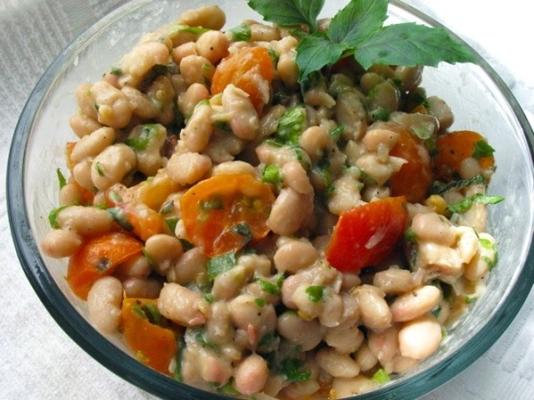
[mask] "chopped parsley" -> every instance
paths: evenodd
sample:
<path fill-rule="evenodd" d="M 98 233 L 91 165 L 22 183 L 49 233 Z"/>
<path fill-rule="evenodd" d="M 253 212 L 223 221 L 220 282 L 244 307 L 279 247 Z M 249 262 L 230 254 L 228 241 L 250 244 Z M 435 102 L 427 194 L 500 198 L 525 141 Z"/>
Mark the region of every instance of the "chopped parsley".
<path fill-rule="evenodd" d="M 299 138 L 305 127 L 306 121 L 306 111 L 304 107 L 300 106 L 289 108 L 282 116 L 279 122 L 277 132 L 277 136 L 283 143 L 294 144 L 298 144 Z"/>
<path fill-rule="evenodd" d="M 310 371 L 304 370 L 302 361 L 296 358 L 286 358 L 281 362 L 280 371 L 285 376 L 288 381 L 293 382 L 301 382 L 306 381 L 310 379 L 311 375 Z"/>
<path fill-rule="evenodd" d="M 270 164 L 265 166 L 262 172 L 262 181 L 268 183 L 275 185 L 279 185 L 282 181 L 282 175 L 281 175 L 279 167 L 275 165 Z"/>
<path fill-rule="evenodd" d="M 99 176 L 103 177 L 105 174 L 102 166 L 100 162 L 98 160 L 95 164 L 95 168 Z"/>
<path fill-rule="evenodd" d="M 384 384 L 390 381 L 391 379 L 389 375 L 384 369 L 380 368 L 380 369 L 376 371 L 372 378 L 372 380 L 379 384 Z"/>
<path fill-rule="evenodd" d="M 141 133 L 136 137 L 126 139 L 125 143 L 136 151 L 145 151 L 153 137 L 159 132 L 158 124 L 146 124 L 142 126 Z"/>
<path fill-rule="evenodd" d="M 245 24 L 242 24 L 238 26 L 229 30 L 229 31 L 232 36 L 232 40 L 235 41 L 249 41 L 251 38 L 251 29 L 249 25 Z"/>
<path fill-rule="evenodd" d="M 56 171 L 57 176 L 59 185 L 60 190 L 61 189 L 67 184 L 66 179 L 62 172 L 60 168 L 57 168 Z"/>
<path fill-rule="evenodd" d="M 116 207 L 114 208 L 108 208 L 106 211 L 112 216 L 113 220 L 119 224 L 124 229 L 129 231 L 133 230 L 133 226 L 129 221 L 125 213 L 121 208 Z"/>
<path fill-rule="evenodd" d="M 415 231 L 410 227 L 405 231 L 404 235 L 404 239 L 408 242 L 412 243 L 416 242 L 417 238 Z"/>
<path fill-rule="evenodd" d="M 337 143 L 342 136 L 344 132 L 344 127 L 341 125 L 337 125 L 337 126 L 331 129 L 329 133 L 332 138 L 332 140 Z"/>
<path fill-rule="evenodd" d="M 210 304 L 212 304 L 214 301 L 215 300 L 213 294 L 209 293 L 205 293 L 203 296 L 204 300 Z"/>
<path fill-rule="evenodd" d="M 260 308 L 264 307 L 266 304 L 266 300 L 262 298 L 256 298 L 255 300 L 255 304 Z"/>
<path fill-rule="evenodd" d="M 262 336 L 258 343 L 257 348 L 257 352 L 262 353 L 269 353 L 277 349 L 280 342 L 280 337 L 274 332 L 268 332 Z"/>
<path fill-rule="evenodd" d="M 319 285 L 314 285 L 316 286 L 309 286 L 309 287 L 305 289 L 306 295 L 307 294 L 310 301 L 314 303 L 318 303 L 319 302 L 323 299 L 324 291 L 324 287 Z"/>
<path fill-rule="evenodd" d="M 235 252 L 230 252 L 225 254 L 211 258 L 207 264 L 207 270 L 208 278 L 212 281 L 220 274 L 228 271 L 232 269 L 237 263 L 237 258 Z"/>
<path fill-rule="evenodd" d="M 493 204 L 497 204 L 503 201 L 505 197 L 499 196 L 490 196 L 479 193 L 465 198 L 459 202 L 449 205 L 448 208 L 451 212 L 461 214 L 466 212 L 475 204 L 482 204 L 486 205 Z"/>
<path fill-rule="evenodd" d="M 64 209 L 68 207 L 69 206 L 61 206 L 50 211 L 48 218 L 50 225 L 53 229 L 57 229 L 60 228 L 60 227 L 57 221 L 58 216 L 60 212 Z"/>
<path fill-rule="evenodd" d="M 272 295 L 279 295 L 281 290 L 282 285 L 284 280 L 284 275 L 282 274 L 278 274 L 274 277 L 275 279 L 275 283 L 272 282 L 267 280 L 261 279 L 257 281 L 261 289 L 265 292 Z"/>
<path fill-rule="evenodd" d="M 472 156 L 473 158 L 478 159 L 486 157 L 492 157 L 495 151 L 494 149 L 487 141 L 482 139 L 475 143 L 475 144 Z"/>
<path fill-rule="evenodd" d="M 476 176 L 469 179 L 464 179 L 454 180 L 450 182 L 446 183 L 439 181 L 435 181 L 433 182 L 430 190 L 432 194 L 441 194 L 446 192 L 452 189 L 461 189 L 477 184 L 485 184 L 486 182 L 485 178 L 481 174 Z"/>

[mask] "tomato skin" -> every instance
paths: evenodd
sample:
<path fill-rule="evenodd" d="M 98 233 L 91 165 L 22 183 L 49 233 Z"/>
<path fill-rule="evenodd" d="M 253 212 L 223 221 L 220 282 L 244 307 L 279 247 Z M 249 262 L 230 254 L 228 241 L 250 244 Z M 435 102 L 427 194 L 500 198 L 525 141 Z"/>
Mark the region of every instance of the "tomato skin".
<path fill-rule="evenodd" d="M 132 257 L 141 253 L 143 245 L 140 241 L 124 233 L 107 233 L 87 240 L 70 259 L 68 269 L 67 280 L 73 292 L 85 301 L 89 291 L 93 283 L 100 278 L 112 274 L 118 266 Z"/>
<path fill-rule="evenodd" d="M 220 93 L 225 89 L 227 85 L 232 84 L 249 94 L 251 101 L 259 113 L 265 104 L 257 82 L 258 78 L 261 78 L 269 83 L 274 79 L 274 68 L 272 59 L 267 49 L 259 47 L 253 48 L 244 48 L 229 56 L 222 60 L 216 69 L 212 80 L 211 91 L 213 95 Z"/>
<path fill-rule="evenodd" d="M 399 130 L 399 138 L 397 143 L 390 153 L 390 155 L 405 159 L 408 162 L 402 166 L 400 170 L 393 175 L 390 179 L 390 185 L 392 196 L 404 196 L 411 203 L 422 202 L 426 197 L 433 178 L 429 155 L 426 149 L 412 134 L 405 130 Z"/>
<path fill-rule="evenodd" d="M 121 207 L 124 211 L 129 221 L 133 228 L 133 233 L 138 237 L 144 241 L 148 240 L 149 237 L 163 232 L 164 224 L 163 217 L 158 212 L 141 203 L 137 204 L 126 204 Z"/>
<path fill-rule="evenodd" d="M 462 161 L 467 158 L 472 157 L 475 148 L 475 144 L 480 140 L 484 140 L 483 136 L 476 132 L 470 131 L 455 131 L 441 136 L 437 141 L 437 154 L 434 160 L 434 164 L 436 177 L 440 180 L 447 181 L 454 178 L 454 175 L 459 174 Z M 478 160 L 481 168 L 486 170 L 494 166 L 494 157 L 490 156 L 488 157 L 483 157 Z"/>
<path fill-rule="evenodd" d="M 342 272 L 357 272 L 363 268 L 374 265 L 380 262 L 392 252 L 403 235 L 407 224 L 408 216 L 405 206 L 406 202 L 405 197 L 389 197 L 360 206 L 341 214 L 337 223 L 326 251 L 327 261 L 335 268 Z"/>
<path fill-rule="evenodd" d="M 248 241 L 242 236 L 231 229 L 240 224 L 246 224 L 250 230 L 251 240 L 257 240 L 266 236 L 269 232 L 266 222 L 270 212 L 274 198 L 270 185 L 264 183 L 249 174 L 234 174 L 232 175 L 218 175 L 200 182 L 188 190 L 181 198 L 181 214 L 188 240 L 198 246 L 202 246 L 208 257 L 232 251 L 236 251 L 243 247 Z M 214 199 L 219 203 L 208 210 L 203 206 Z"/>
<path fill-rule="evenodd" d="M 149 299 L 126 298 L 123 302 L 121 316 L 121 326 L 123 334 L 123 338 L 128 347 L 137 355 L 140 361 L 154 369 L 164 374 L 170 375 L 168 368 L 171 361 L 175 356 L 177 349 L 176 337 L 173 330 L 154 324 L 143 318 L 134 311 L 134 307 L 148 304 L 156 307 L 156 301 Z"/>

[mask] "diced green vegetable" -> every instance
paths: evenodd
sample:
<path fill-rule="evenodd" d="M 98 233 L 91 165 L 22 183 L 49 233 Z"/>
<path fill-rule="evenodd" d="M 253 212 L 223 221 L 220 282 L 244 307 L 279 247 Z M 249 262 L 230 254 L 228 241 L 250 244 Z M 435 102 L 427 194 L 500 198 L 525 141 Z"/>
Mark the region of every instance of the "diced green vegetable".
<path fill-rule="evenodd" d="M 414 230 L 410 227 L 405 231 L 404 235 L 404 239 L 408 242 L 412 243 L 416 242 L 417 238 L 417 236 Z"/>
<path fill-rule="evenodd" d="M 266 304 L 266 300 L 262 298 L 256 298 L 255 301 L 256 305 L 260 308 L 264 307 Z"/>
<path fill-rule="evenodd" d="M 301 382 L 309 380 L 311 375 L 310 371 L 304 370 L 302 369 L 303 363 L 299 359 L 295 358 L 288 358 L 281 361 L 280 372 L 285 376 L 288 381 L 293 382 Z"/>
<path fill-rule="evenodd" d="M 119 77 L 123 75 L 123 70 L 117 67 L 112 67 L 110 71 L 111 74 L 116 76 Z"/>
<path fill-rule="evenodd" d="M 105 176 L 104 170 L 100 162 L 98 160 L 95 165 L 95 168 L 99 176 L 101 176 L 101 177 Z"/>
<path fill-rule="evenodd" d="M 331 136 L 333 141 L 336 142 L 340 141 L 339 140 L 342 136 L 344 132 L 344 127 L 341 125 L 339 125 L 334 128 L 330 130 L 330 136 Z"/>
<path fill-rule="evenodd" d="M 153 137 L 158 133 L 159 129 L 159 124 L 145 124 L 142 128 L 141 132 L 138 137 L 129 138 L 125 140 L 125 144 L 132 148 L 136 151 L 145 151 Z"/>
<path fill-rule="evenodd" d="M 60 212 L 64 209 L 68 207 L 69 206 L 61 206 L 50 211 L 48 217 L 50 225 L 53 229 L 57 229 L 60 228 L 60 227 L 57 221 L 57 218 Z"/>
<path fill-rule="evenodd" d="M 272 295 L 279 295 L 281 290 L 282 285 L 284 280 L 284 275 L 280 274 L 274 277 L 276 282 L 274 283 L 272 282 L 264 279 L 260 279 L 259 278 L 258 283 L 261 289 L 265 292 Z"/>
<path fill-rule="evenodd" d="M 174 233 L 178 222 L 180 220 L 176 217 L 170 217 L 172 218 L 167 218 L 165 219 L 165 223 L 168 228 L 170 232 Z"/>

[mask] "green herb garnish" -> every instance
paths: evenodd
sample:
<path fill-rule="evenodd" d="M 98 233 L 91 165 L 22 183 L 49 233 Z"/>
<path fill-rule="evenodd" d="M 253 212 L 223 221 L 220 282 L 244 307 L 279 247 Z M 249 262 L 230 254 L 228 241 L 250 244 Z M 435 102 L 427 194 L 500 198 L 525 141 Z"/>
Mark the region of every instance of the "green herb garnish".
<path fill-rule="evenodd" d="M 388 0 L 351 0 L 348 5 L 337 13 L 332 20 L 326 32 L 317 32 L 318 26 L 316 19 L 324 4 L 324 0 L 312 0 L 308 1 L 298 0 L 249 0 L 248 4 L 266 19 L 282 26 L 292 26 L 307 25 L 310 34 L 302 33 L 302 39 L 297 49 L 297 62 L 299 69 L 299 79 L 301 83 L 305 82 L 311 74 L 337 62 L 341 58 L 351 55 L 366 69 L 375 64 L 412 66 L 419 65 L 436 66 L 441 60 L 450 63 L 474 61 L 474 56 L 470 50 L 451 36 L 443 29 L 408 23 L 383 26 L 387 16 Z"/>
<path fill-rule="evenodd" d="M 414 230 L 410 227 L 405 231 L 404 236 L 404 238 L 407 242 L 412 243 L 416 242 L 417 238 L 417 236 Z"/>
<path fill-rule="evenodd" d="M 472 157 L 478 159 L 485 157 L 492 157 L 495 151 L 493 147 L 485 140 L 479 140 L 479 141 L 475 143 L 474 149 L 473 152 Z"/>
<path fill-rule="evenodd" d="M 145 151 L 153 137 L 156 135 L 159 130 L 159 124 L 146 124 L 142 126 L 141 133 L 136 137 L 129 138 L 125 140 L 125 144 L 132 148 L 136 151 Z"/>
<path fill-rule="evenodd" d="M 315 303 L 316 303 L 320 302 L 323 298 L 324 291 L 324 287 L 319 285 L 314 285 L 316 286 L 309 286 L 309 287 L 305 289 L 305 291 L 308 296 L 309 300 Z"/>
<path fill-rule="evenodd" d="M 390 381 L 391 379 L 389 375 L 385 370 L 381 368 L 382 369 L 377 370 L 374 375 L 373 374 L 372 380 L 379 384 L 384 384 Z"/>
<path fill-rule="evenodd" d="M 177 217 L 173 217 L 165 219 L 165 223 L 170 232 L 171 232 L 174 234 L 177 224 L 179 220 Z"/>
<path fill-rule="evenodd" d="M 449 210 L 454 213 L 459 213 L 459 214 L 467 212 L 474 204 L 482 204 L 486 205 L 493 204 L 497 204 L 503 201 L 505 197 L 499 196 L 491 196 L 480 194 L 471 195 L 458 202 L 450 205 L 448 207 Z"/>
<path fill-rule="evenodd" d="M 302 369 L 302 363 L 299 359 L 295 358 L 288 358 L 281 361 L 280 372 L 285 376 L 288 381 L 293 382 L 301 382 L 309 380 L 311 375 L 309 371 Z"/>
<path fill-rule="evenodd" d="M 211 258 L 207 264 L 207 270 L 208 278 L 212 281 L 220 274 L 226 272 L 230 270 L 237 264 L 237 260 L 236 253 L 230 252 L 225 254 Z"/>
<path fill-rule="evenodd" d="M 277 132 L 277 136 L 281 141 L 283 143 L 294 144 L 298 144 L 299 138 L 305 127 L 306 121 L 306 111 L 304 107 L 298 106 L 288 109 L 282 116 L 279 122 Z"/>
<path fill-rule="evenodd" d="M 329 131 L 331 137 L 334 142 L 338 142 L 339 140 L 342 136 L 344 132 L 344 127 L 340 125 L 339 125 Z"/>
<path fill-rule="evenodd" d="M 238 26 L 229 30 L 232 36 L 232 40 L 235 41 L 249 41 L 251 38 L 251 29 L 249 25 L 246 24 L 242 24 Z"/>
<path fill-rule="evenodd" d="M 129 231 L 133 230 L 133 226 L 132 225 L 129 221 L 125 213 L 121 208 L 116 207 L 114 208 L 109 208 L 105 210 L 112 216 L 113 220 L 119 224 L 124 229 Z"/>
<path fill-rule="evenodd" d="M 64 209 L 68 207 L 69 206 L 61 206 L 50 211 L 48 217 L 50 225 L 53 229 L 57 229 L 60 228 L 60 227 L 57 221 L 57 218 L 60 212 Z"/>
<path fill-rule="evenodd" d="M 255 304 L 260 308 L 264 307 L 266 304 L 266 300 L 262 298 L 256 298 L 255 300 Z"/>
<path fill-rule="evenodd" d="M 105 174 L 102 166 L 100 162 L 98 160 L 95 165 L 95 168 L 99 176 L 103 177 Z"/>
<path fill-rule="evenodd" d="M 62 172 L 60 168 L 57 168 L 56 171 L 57 176 L 58 180 L 59 188 L 61 189 L 67 184 L 66 179 Z"/>
<path fill-rule="evenodd" d="M 209 293 L 205 293 L 203 296 L 204 300 L 210 304 L 212 304 L 214 301 L 215 300 L 213 294 Z"/>
<path fill-rule="evenodd" d="M 270 165 L 266 165 L 262 172 L 262 181 L 268 183 L 270 183 L 274 185 L 278 185 L 282 182 L 282 178 L 279 167 L 275 165 L 269 164 Z"/>
<path fill-rule="evenodd" d="M 284 280 L 284 276 L 283 274 L 279 274 L 274 277 L 276 279 L 275 283 L 272 282 L 267 280 L 261 279 L 257 281 L 261 289 L 265 292 L 272 295 L 279 295 L 281 290 L 282 285 Z"/>
<path fill-rule="evenodd" d="M 123 75 L 123 70 L 117 67 L 112 67 L 110 71 L 111 74 L 116 76 L 119 77 Z"/>
<path fill-rule="evenodd" d="M 450 182 L 446 183 L 439 181 L 435 181 L 433 182 L 430 190 L 431 194 L 441 194 L 446 192 L 452 189 L 460 189 L 468 187 L 477 184 L 485 184 L 486 180 L 481 174 L 476 176 L 468 179 L 464 179 L 454 180 Z"/>

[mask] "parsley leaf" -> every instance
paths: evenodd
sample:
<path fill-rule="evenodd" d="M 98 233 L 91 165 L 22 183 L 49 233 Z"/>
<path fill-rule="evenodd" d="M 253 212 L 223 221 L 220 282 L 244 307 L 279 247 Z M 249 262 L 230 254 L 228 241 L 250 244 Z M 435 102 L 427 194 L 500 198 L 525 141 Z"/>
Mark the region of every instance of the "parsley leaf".
<path fill-rule="evenodd" d="M 326 66 L 331 65 L 338 61 L 341 57 L 346 48 L 343 44 L 331 42 L 324 34 L 318 33 L 316 34 L 306 36 L 302 39 L 297 48 L 297 52 L 296 61 L 299 68 L 299 79 L 301 83 L 307 80 L 308 76 L 314 72 L 319 70 Z"/>
<path fill-rule="evenodd" d="M 317 286 L 309 286 L 309 287 L 305 289 L 305 291 L 308 296 L 309 300 L 313 302 L 313 303 L 317 303 L 322 300 L 324 292 L 324 287 L 319 285 L 315 285 Z"/>
<path fill-rule="evenodd" d="M 485 178 L 481 175 L 477 175 L 468 179 L 464 179 L 454 180 L 450 182 L 446 183 L 439 181 L 434 181 L 431 186 L 430 190 L 431 194 L 441 194 L 446 192 L 452 189 L 460 189 L 468 187 L 472 185 L 479 184 L 485 184 L 486 182 Z"/>
<path fill-rule="evenodd" d="M 330 24 L 328 31 L 328 35 L 331 40 L 337 43 L 345 42 L 355 46 L 361 43 L 367 39 L 374 33 L 380 29 L 387 17 L 387 12 L 388 0 L 375 0 L 371 1 L 361 0 L 353 0 L 344 8 L 335 15 Z"/>
<path fill-rule="evenodd" d="M 469 196 L 458 202 L 450 205 L 448 207 L 449 210 L 454 213 L 459 213 L 459 214 L 467 212 L 474 204 L 486 204 L 484 205 L 493 204 L 497 204 L 503 201 L 505 197 L 499 196 L 492 196 L 484 195 L 479 193 L 472 196 Z"/>
<path fill-rule="evenodd" d="M 279 121 L 277 131 L 277 135 L 280 140 L 286 143 L 294 144 L 298 144 L 299 137 L 303 131 L 305 127 L 306 121 L 306 111 L 304 107 L 298 106 L 289 109 L 283 114 Z"/>
<path fill-rule="evenodd" d="M 464 62 L 473 62 L 474 58 L 471 52 L 463 45 L 455 40 L 443 28 L 433 28 L 412 23 L 402 23 L 385 27 L 356 48 L 355 55 L 356 60 L 366 69 L 375 64 L 397 65 L 410 66 L 423 65 L 436 66 L 441 60 L 449 63 Z"/>
<path fill-rule="evenodd" d="M 49 221 L 50 225 L 53 229 L 57 229 L 60 228 L 60 227 L 57 221 L 57 218 L 60 212 L 61 211 L 69 206 L 63 206 L 61 207 L 56 208 L 52 210 L 51 210 L 48 216 Z"/>
<path fill-rule="evenodd" d="M 315 30 L 317 25 L 317 17 L 324 5 L 324 0 L 248 0 L 248 5 L 262 15 L 264 19 L 275 23 L 282 26 L 300 25 L 304 24 L 309 26 L 311 30 Z"/>
<path fill-rule="evenodd" d="M 57 168 L 56 171 L 57 176 L 59 185 L 60 190 L 61 189 L 67 184 L 66 179 L 62 172 L 60 168 Z"/>
<path fill-rule="evenodd" d="M 249 25 L 245 24 L 242 24 L 238 26 L 229 30 L 229 31 L 232 36 L 232 40 L 235 41 L 249 41 L 251 38 L 251 29 Z"/>
<path fill-rule="evenodd" d="M 270 164 L 265 166 L 262 173 L 262 181 L 268 183 L 270 183 L 276 185 L 280 184 L 282 182 L 282 178 L 279 167 L 275 165 Z"/>
<path fill-rule="evenodd" d="M 273 283 L 273 282 L 262 279 L 258 280 L 258 283 L 261 289 L 265 292 L 272 295 L 276 295 L 280 294 L 281 288 L 283 281 L 283 275 L 282 277 L 281 275 L 282 279 L 278 279 L 277 283 Z"/>
<path fill-rule="evenodd" d="M 385 370 L 381 368 L 382 369 L 377 370 L 373 376 L 372 378 L 373 380 L 374 381 L 379 384 L 384 384 L 390 381 L 391 379 L 389 375 Z"/>
<path fill-rule="evenodd" d="M 230 252 L 225 254 L 211 258 L 207 264 L 207 270 L 208 278 L 212 281 L 220 274 L 228 271 L 234 267 L 237 263 L 236 253 Z"/>
<path fill-rule="evenodd" d="M 478 140 L 480 141 L 476 142 L 474 148 L 472 156 L 476 159 L 479 159 L 485 157 L 492 157 L 495 151 L 493 147 L 485 140 Z"/>
<path fill-rule="evenodd" d="M 287 358 L 282 361 L 280 370 L 282 374 L 286 376 L 287 380 L 291 382 L 299 382 L 306 381 L 310 379 L 311 373 L 308 371 L 302 369 L 302 362 L 295 358 Z"/>
<path fill-rule="evenodd" d="M 136 137 L 132 137 L 125 140 L 125 144 L 126 144 L 130 147 L 136 151 L 145 151 L 153 137 L 159 132 L 159 124 L 145 124 L 142 128 L 141 133 Z"/>
<path fill-rule="evenodd" d="M 260 308 L 261 308 L 266 305 L 266 300 L 262 298 L 256 298 L 255 300 L 255 304 Z"/>

